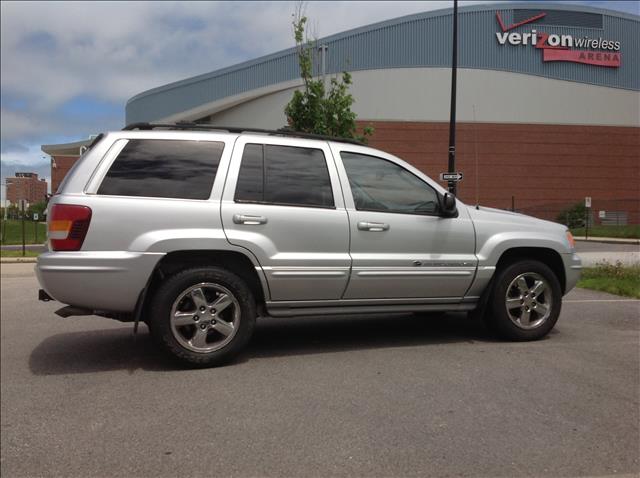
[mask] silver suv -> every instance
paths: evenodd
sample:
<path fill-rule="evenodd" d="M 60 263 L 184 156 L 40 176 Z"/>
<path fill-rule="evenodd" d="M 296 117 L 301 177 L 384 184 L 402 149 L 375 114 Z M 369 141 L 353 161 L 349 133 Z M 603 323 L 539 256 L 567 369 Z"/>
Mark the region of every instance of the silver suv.
<path fill-rule="evenodd" d="M 221 364 L 240 351 L 250 339 L 257 316 L 302 316 L 325 314 L 442 311 L 472 311 L 483 318 L 502 337 L 513 340 L 541 339 L 553 328 L 559 316 L 562 296 L 576 285 L 581 267 L 570 233 L 564 226 L 501 210 L 464 205 L 422 172 L 390 154 L 353 142 L 285 133 L 190 125 L 137 125 L 100 136 L 72 169 L 48 205 L 48 252 L 39 256 L 36 271 L 41 287 L 40 298 L 69 304 L 56 312 L 63 316 L 93 314 L 125 321 L 145 321 L 158 344 L 172 355 L 194 366 Z"/>

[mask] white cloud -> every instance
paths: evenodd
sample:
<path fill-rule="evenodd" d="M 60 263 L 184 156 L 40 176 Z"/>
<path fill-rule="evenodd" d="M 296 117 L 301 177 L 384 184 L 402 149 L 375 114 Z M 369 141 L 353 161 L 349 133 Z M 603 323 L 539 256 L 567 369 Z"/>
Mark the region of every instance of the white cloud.
<path fill-rule="evenodd" d="M 123 102 L 129 97 L 146 89 L 196 74 L 203 73 L 291 46 L 291 14 L 297 5 L 293 2 L 179 2 L 2 2 L 1 43 L 2 88 L 6 91 L 33 99 L 35 109 L 48 110 L 76 96 L 94 96 L 105 100 Z M 309 2 L 305 8 L 319 35 L 323 36 L 365 24 L 410 13 L 445 7 L 451 2 Z"/>
<path fill-rule="evenodd" d="M 5 151 L 24 149 L 38 152 L 40 143 L 55 142 L 56 138 L 81 139 L 94 132 L 121 127 L 124 120 L 124 105 L 128 98 L 147 89 L 251 59 L 292 46 L 291 14 L 296 10 L 296 2 L 7 2 L 0 2 L 0 83 L 3 101 L 1 122 L 2 144 Z M 308 2 L 305 8 L 315 34 L 321 37 L 376 22 L 418 12 L 451 7 L 451 1 L 408 1 L 346 2 Z M 59 107 L 77 97 L 115 104 L 120 113 L 61 115 Z M 25 151 L 12 159 L 29 165 Z M 2 154 L 3 178 L 6 170 L 7 154 Z M 459 4 L 484 3 L 479 0 Z"/>

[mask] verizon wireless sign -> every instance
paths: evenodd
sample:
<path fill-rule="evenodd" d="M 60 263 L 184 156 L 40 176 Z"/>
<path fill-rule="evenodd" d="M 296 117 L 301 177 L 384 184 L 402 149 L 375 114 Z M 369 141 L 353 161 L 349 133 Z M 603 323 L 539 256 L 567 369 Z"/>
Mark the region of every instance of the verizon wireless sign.
<path fill-rule="evenodd" d="M 620 42 L 601 38 L 579 37 L 569 34 L 549 34 L 535 29 L 525 32 L 513 30 L 519 27 L 536 21 L 544 17 L 547 13 L 541 13 L 525 20 L 508 26 L 505 25 L 498 11 L 495 16 L 502 31 L 496 32 L 497 43 L 501 45 L 532 47 L 542 51 L 542 58 L 544 62 L 555 61 L 565 61 L 614 68 L 620 67 L 621 61 Z"/>

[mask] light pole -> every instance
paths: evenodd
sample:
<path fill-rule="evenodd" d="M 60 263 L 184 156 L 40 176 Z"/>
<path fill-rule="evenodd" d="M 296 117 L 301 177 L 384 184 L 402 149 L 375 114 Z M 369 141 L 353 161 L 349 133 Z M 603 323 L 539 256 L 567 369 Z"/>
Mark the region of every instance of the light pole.
<path fill-rule="evenodd" d="M 457 68 L 457 21 L 458 1 L 454 0 L 453 15 L 453 29 L 452 52 L 452 64 L 451 87 L 450 118 L 449 138 L 448 161 L 448 173 L 456 173 L 455 162 L 456 147 L 455 145 L 456 123 L 456 90 Z M 457 193 L 457 181 L 449 179 L 448 184 L 448 191 L 454 195 Z"/>

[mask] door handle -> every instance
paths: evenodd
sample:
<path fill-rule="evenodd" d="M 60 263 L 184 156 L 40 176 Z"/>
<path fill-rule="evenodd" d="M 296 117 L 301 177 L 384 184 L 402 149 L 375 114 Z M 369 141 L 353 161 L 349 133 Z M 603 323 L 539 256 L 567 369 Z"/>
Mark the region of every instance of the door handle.
<path fill-rule="evenodd" d="M 257 216 L 247 215 L 235 214 L 233 217 L 233 222 L 236 224 L 252 225 L 267 224 L 267 218 L 263 216 Z"/>
<path fill-rule="evenodd" d="M 380 232 L 389 230 L 390 226 L 386 223 L 366 222 L 358 222 L 357 226 L 359 230 L 375 232 Z"/>

